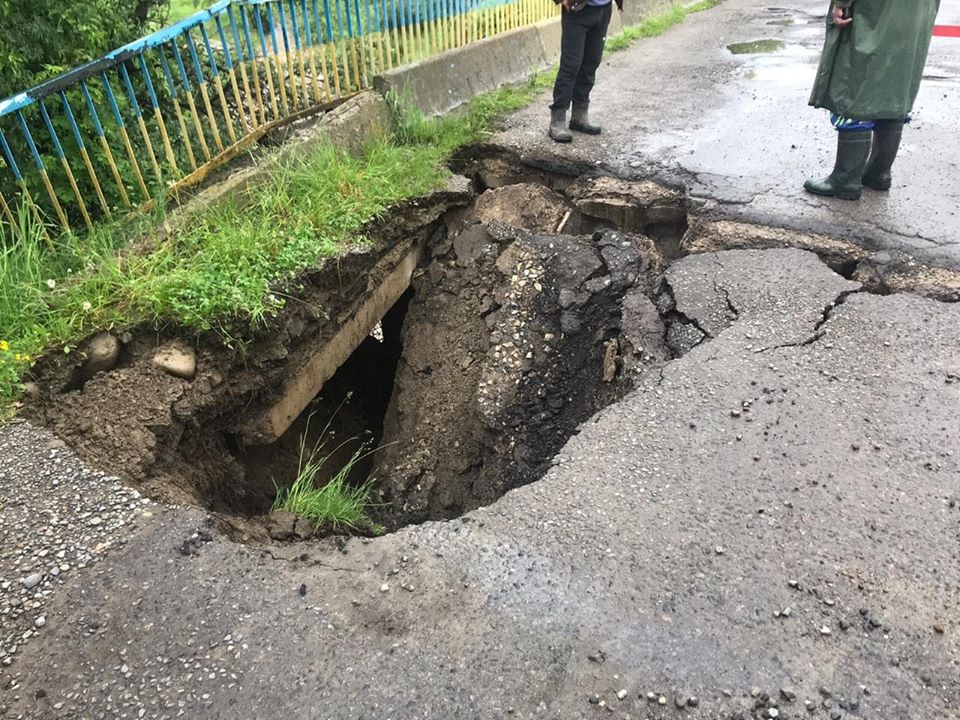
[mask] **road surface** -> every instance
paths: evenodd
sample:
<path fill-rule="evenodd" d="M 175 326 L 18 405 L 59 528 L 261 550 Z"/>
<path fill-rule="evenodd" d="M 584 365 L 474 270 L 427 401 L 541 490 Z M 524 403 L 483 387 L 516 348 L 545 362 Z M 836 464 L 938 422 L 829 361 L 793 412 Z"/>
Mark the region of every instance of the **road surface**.
<path fill-rule="evenodd" d="M 685 187 L 719 214 L 805 231 L 823 232 L 854 240 L 872 250 L 886 248 L 903 250 L 928 262 L 949 267 L 960 267 L 960 147 L 957 140 L 957 119 L 960 115 L 960 37 L 935 37 L 920 94 L 894 172 L 894 186 L 889 195 L 868 190 L 860 203 L 814 197 L 802 191 L 804 178 L 830 172 L 837 143 L 827 113 L 807 106 L 822 43 L 827 2 L 799 0 L 777 7 L 754 0 L 725 0 L 718 8 L 695 15 L 656 41 L 637 43 L 625 51 L 609 54 L 599 70 L 590 115 L 605 128 L 599 139 L 577 134 L 573 147 L 558 146 L 546 137 L 548 95 L 515 116 L 497 140 L 528 152 L 553 153 L 597 163 L 621 176 L 648 177 Z M 727 46 L 761 40 L 780 41 L 782 48 L 735 55 Z M 960 26 L 960 0 L 943 0 L 939 24 Z"/>

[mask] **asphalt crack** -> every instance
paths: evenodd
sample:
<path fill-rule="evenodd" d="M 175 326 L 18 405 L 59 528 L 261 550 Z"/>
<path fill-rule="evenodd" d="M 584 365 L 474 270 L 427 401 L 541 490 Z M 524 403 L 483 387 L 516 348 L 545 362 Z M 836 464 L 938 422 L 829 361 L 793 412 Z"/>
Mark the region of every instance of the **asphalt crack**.
<path fill-rule="evenodd" d="M 678 322 L 689 325 L 701 332 L 704 336 L 695 346 L 700 345 L 708 339 L 715 339 L 715 336 L 702 326 L 698 320 L 687 315 L 678 308 L 673 288 L 665 277 L 663 280 L 663 290 L 670 300 L 671 308 L 665 312 L 660 313 L 668 331 L 671 324 Z"/>
<path fill-rule="evenodd" d="M 755 352 L 761 354 L 780 349 L 789 348 L 806 347 L 814 344 L 823 338 L 827 333 L 824 327 L 831 318 L 834 311 L 846 302 L 851 295 L 857 294 L 865 291 L 862 287 L 854 290 L 846 290 L 841 292 L 829 303 L 824 307 L 820 317 L 814 325 L 812 334 L 808 337 L 801 341 L 780 344 L 760 349 Z"/>

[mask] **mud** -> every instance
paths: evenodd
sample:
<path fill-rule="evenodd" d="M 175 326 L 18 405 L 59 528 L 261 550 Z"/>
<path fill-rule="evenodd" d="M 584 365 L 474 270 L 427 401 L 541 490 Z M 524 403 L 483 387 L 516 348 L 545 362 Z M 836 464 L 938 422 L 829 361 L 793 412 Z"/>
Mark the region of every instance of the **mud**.
<path fill-rule="evenodd" d="M 122 348 L 114 367 L 91 375 L 83 354 L 53 353 L 38 364 L 24 414 L 56 431 L 87 463 L 108 468 L 157 500 L 204 506 L 234 539 L 261 543 L 300 538 L 294 519 L 268 516 L 276 491 L 295 479 L 302 437 L 310 445 L 326 430 L 337 451 L 329 466 L 334 472 L 363 441 L 380 449 L 353 471 L 352 481 L 375 477 L 379 520 L 387 527 L 456 516 L 541 477 L 560 448 L 585 420 L 632 389 L 639 378 L 716 336 L 739 312 L 727 298 L 718 304 L 724 314 L 706 327 L 677 306 L 670 283 L 669 262 L 682 255 L 742 247 L 801 247 L 815 252 L 836 270 L 875 292 L 916 292 L 943 300 L 957 300 L 960 283 L 949 271 L 917 265 L 908 258 L 872 256 L 845 240 L 706 218 L 688 219 L 688 204 L 679 192 L 652 183 L 601 176 L 588 169 L 487 147 L 456 157 L 453 166 L 467 177 L 458 190 L 442 191 L 403 205 L 364 234 L 375 241 L 304 273 L 280 290 L 291 298 L 275 317 L 259 327 L 238 323 L 196 335 L 174 327 L 132 328 L 118 335 Z M 287 378 L 305 366 L 313 352 L 330 340 L 414 245 L 423 249 L 408 293 L 381 319 L 279 441 L 263 444 L 249 426 L 279 398 Z M 184 344 L 196 353 L 196 373 L 187 378 L 174 376 L 151 362 L 158 349 L 173 342 Z"/>

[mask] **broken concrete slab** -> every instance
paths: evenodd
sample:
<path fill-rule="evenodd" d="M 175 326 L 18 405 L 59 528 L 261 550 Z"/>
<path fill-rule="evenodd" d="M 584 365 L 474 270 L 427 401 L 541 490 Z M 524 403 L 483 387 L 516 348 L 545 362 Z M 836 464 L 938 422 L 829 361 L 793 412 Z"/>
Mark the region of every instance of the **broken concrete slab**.
<path fill-rule="evenodd" d="M 679 193 L 649 181 L 633 181 L 607 176 L 583 176 L 571 184 L 565 191 L 575 207 L 586 215 L 604 220 L 627 232 L 645 232 L 650 225 L 665 223 L 686 223 L 686 215 L 683 196 Z"/>
<path fill-rule="evenodd" d="M 805 330 L 798 334 L 793 327 L 778 322 L 775 318 L 791 315 L 801 321 L 800 326 L 816 325 L 837 300 L 860 289 L 861 285 L 831 272 L 819 272 L 824 265 L 812 252 L 785 248 L 781 250 L 739 250 L 693 255 L 676 262 L 667 269 L 665 279 L 672 293 L 676 310 L 709 337 L 716 338 L 725 330 L 735 325 L 734 331 L 758 342 L 762 338 L 775 343 L 800 342 L 810 336 Z"/>
<path fill-rule="evenodd" d="M 681 243 L 681 248 L 686 252 L 692 254 L 715 252 L 723 250 L 748 249 L 797 248 L 815 253 L 837 272 L 853 268 L 857 263 L 869 257 L 867 251 L 850 242 L 820 234 L 798 232 L 787 229 L 726 220 L 711 220 L 699 218 L 692 221 Z"/>

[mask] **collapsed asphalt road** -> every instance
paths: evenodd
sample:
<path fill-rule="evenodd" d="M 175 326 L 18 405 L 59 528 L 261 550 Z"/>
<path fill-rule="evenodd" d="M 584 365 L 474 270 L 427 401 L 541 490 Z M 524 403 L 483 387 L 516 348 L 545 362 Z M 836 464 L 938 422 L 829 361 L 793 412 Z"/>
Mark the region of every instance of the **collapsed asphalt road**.
<path fill-rule="evenodd" d="M 535 155 L 549 154 L 594 163 L 621 177 L 645 177 L 686 188 L 709 211 L 747 221 L 846 237 L 871 250 L 901 251 L 946 267 L 960 268 L 960 184 L 960 160 L 956 151 L 956 119 L 960 114 L 960 38 L 934 37 L 917 105 L 894 170 L 894 186 L 890 194 L 868 191 L 860 202 L 818 198 L 801 191 L 804 179 L 829 173 L 837 144 L 827 113 L 807 106 L 824 34 L 827 0 L 797 0 L 777 7 L 758 0 L 725 0 L 717 8 L 691 16 L 663 36 L 608 55 L 598 71 L 590 115 L 605 128 L 597 138 L 577 134 L 572 146 L 559 147 L 546 136 L 548 94 L 511 118 L 495 142 Z M 943 0 L 938 23 L 960 26 L 960 2 Z"/>
<path fill-rule="evenodd" d="M 710 337 L 592 420 L 568 443 L 545 478 L 459 520 L 410 527 L 380 539 L 300 544 L 260 552 L 210 533 L 199 510 L 158 507 L 119 529 L 119 547 L 90 568 L 67 577 L 44 605 L 45 625 L 0 676 L 5 717 L 255 718 L 300 715 L 322 718 L 593 718 L 721 718 L 798 717 L 861 718 L 957 718 L 960 705 L 960 468 L 957 457 L 960 408 L 960 306 L 904 295 L 870 296 L 802 250 L 712 252 L 679 260 L 666 273 L 679 309 Z M 34 433 L 22 423 L 3 429 L 0 482 L 24 482 L 15 448 Z M 47 491 L 42 483 L 18 500 L 27 512 Z M 67 455 L 61 473 L 80 472 Z"/>

